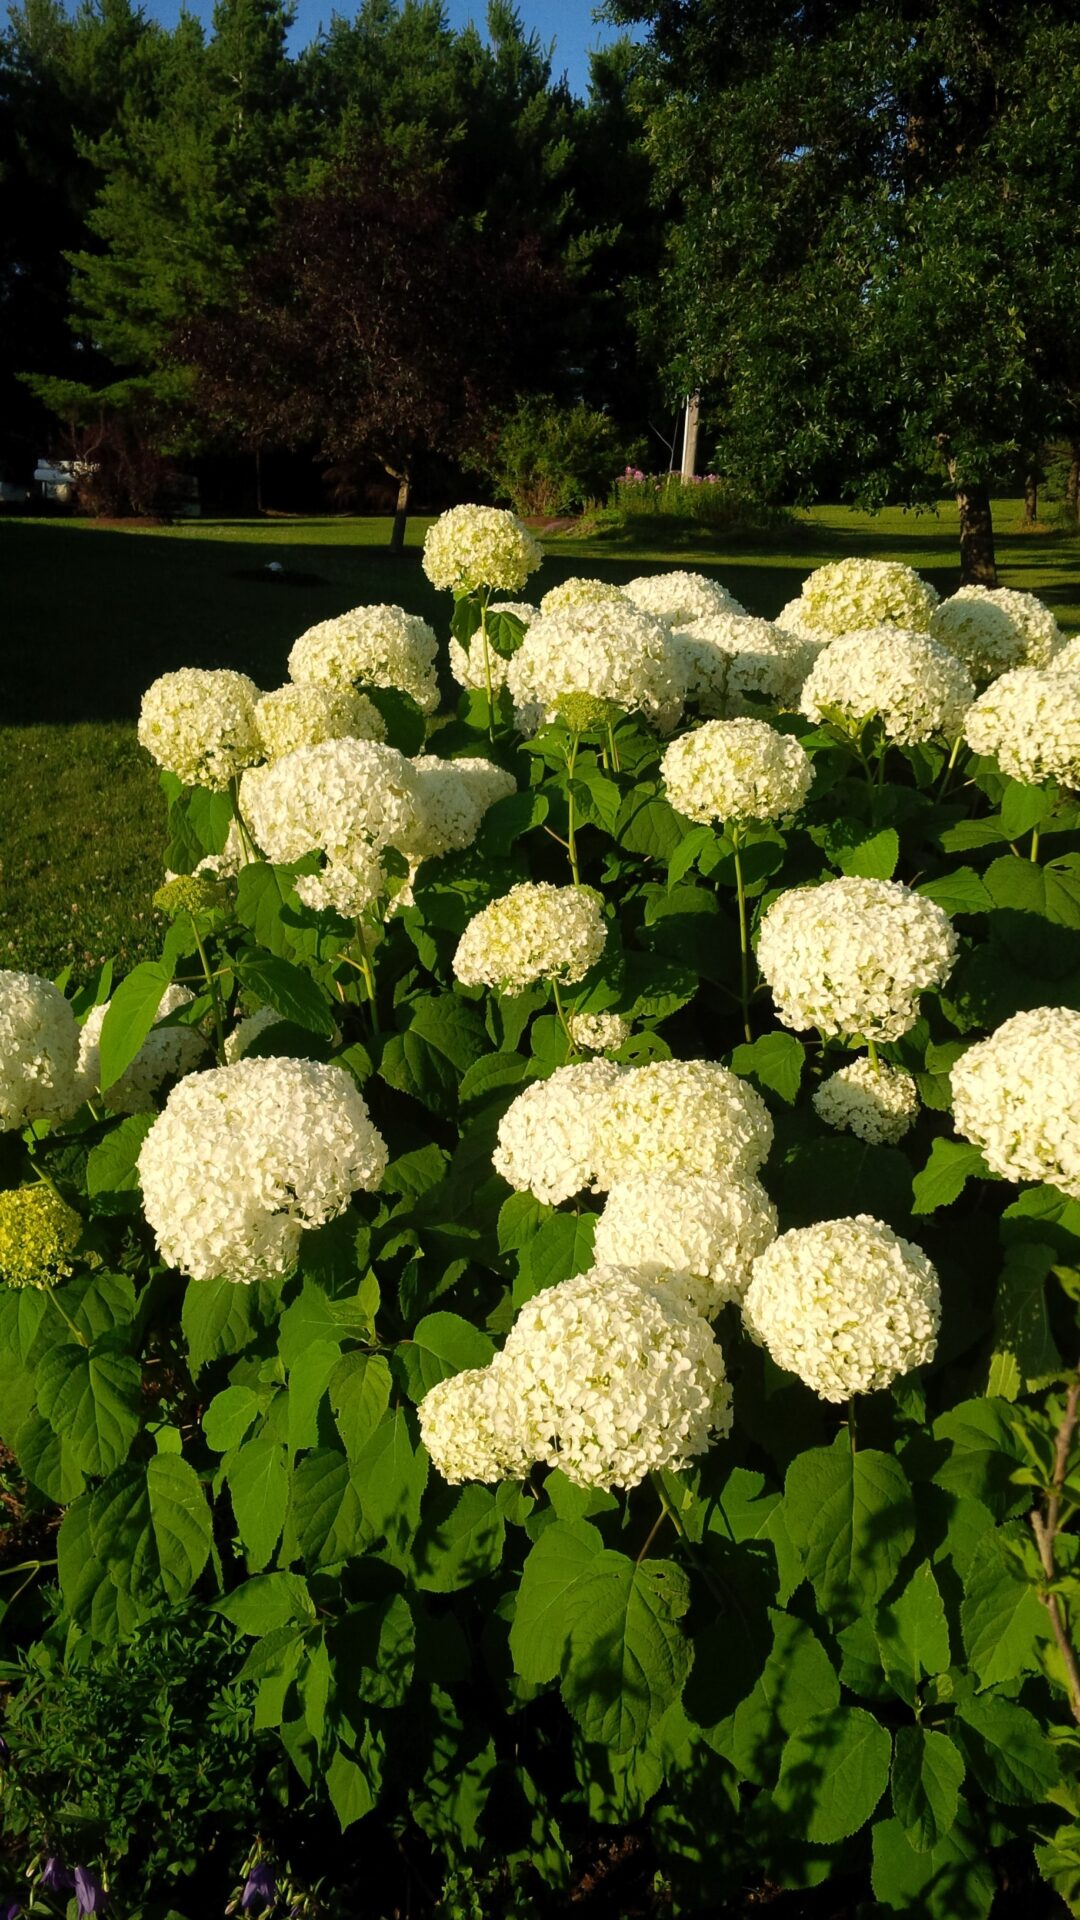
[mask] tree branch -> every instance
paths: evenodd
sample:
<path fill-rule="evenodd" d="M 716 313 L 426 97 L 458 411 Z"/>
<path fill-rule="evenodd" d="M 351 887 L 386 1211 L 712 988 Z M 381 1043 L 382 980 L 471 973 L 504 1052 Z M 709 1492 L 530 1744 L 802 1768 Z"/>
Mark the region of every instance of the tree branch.
<path fill-rule="evenodd" d="M 1061 1503 L 1070 1450 L 1080 1411 L 1080 1379 L 1069 1388 L 1055 1443 L 1054 1469 L 1051 1485 L 1044 1498 L 1044 1509 L 1034 1508 L 1028 1517 L 1037 1545 L 1044 1573 L 1049 1584 L 1055 1580 L 1054 1544 L 1061 1527 Z M 1074 1719 L 1080 1725 L 1080 1662 L 1070 1640 L 1063 1606 L 1059 1594 L 1047 1590 L 1039 1596 L 1047 1610 L 1055 1642 L 1065 1667 L 1071 1711 Z"/>

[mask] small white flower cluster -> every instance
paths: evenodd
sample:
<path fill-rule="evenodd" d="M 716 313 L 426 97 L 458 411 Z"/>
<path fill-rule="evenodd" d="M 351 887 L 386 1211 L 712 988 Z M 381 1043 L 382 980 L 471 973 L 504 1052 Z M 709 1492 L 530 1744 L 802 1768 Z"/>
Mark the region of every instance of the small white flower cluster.
<path fill-rule="evenodd" d="M 743 615 L 746 610 L 722 585 L 697 572 L 669 571 L 633 578 L 622 591 L 639 609 L 658 616 L 674 628 L 685 628 L 700 620 L 719 614 Z"/>
<path fill-rule="evenodd" d="M 799 742 L 759 719 L 740 718 L 729 720 L 710 720 L 668 745 L 661 761 L 662 780 L 671 805 L 691 820 L 706 823 L 716 820 L 736 825 L 751 821 L 772 821 L 799 812 L 814 777 L 811 761 Z"/>
<path fill-rule="evenodd" d="M 230 1065 L 244 1057 L 250 1047 L 260 1035 L 274 1025 L 281 1023 L 283 1016 L 267 1004 L 256 1008 L 253 1013 L 241 1019 L 230 1033 L 226 1036 L 224 1046 L 225 1062 Z"/>
<path fill-rule="evenodd" d="M 561 718 L 577 731 L 607 722 L 621 712 L 640 711 L 659 732 L 671 732 L 682 709 L 682 683 L 673 651 L 670 629 L 661 620 L 624 602 L 604 601 L 541 617 L 531 626 L 509 664 L 507 683 L 517 707 L 517 723 L 522 731 L 533 731 L 545 719 Z"/>
<path fill-rule="evenodd" d="M 256 725 L 266 761 L 274 762 L 301 747 L 317 745 L 327 740 L 347 737 L 385 741 L 385 722 L 368 696 L 347 685 L 311 681 L 301 684 L 290 683 L 259 698 L 255 708 Z"/>
<path fill-rule="evenodd" d="M 72 1113 L 82 1100 L 77 1066 L 80 1032 L 70 1006 L 59 988 L 38 975 L 5 969 L 0 972 L 0 1132 L 21 1128 L 33 1120 L 61 1118 Z"/>
<path fill-rule="evenodd" d="M 188 785 L 223 791 L 246 769 L 264 758 L 255 712 L 260 691 L 246 675 L 229 670 L 185 668 L 156 678 L 142 698 L 137 738 L 156 763 Z"/>
<path fill-rule="evenodd" d="M 194 1279 L 250 1282 L 287 1273 L 295 1260 L 302 1230 L 321 1225 L 343 1213 L 354 1190 L 378 1188 L 387 1162 L 387 1149 L 351 1076 L 341 1068 L 302 1059 L 250 1058 L 186 1077 L 173 1091 L 142 1145 L 138 1164 L 145 1213 L 164 1259 Z"/>
<path fill-rule="evenodd" d="M 911 568 L 898 562 L 850 558 L 817 567 L 803 583 L 801 597 L 787 605 L 777 619 L 777 624 L 818 638 L 837 637 L 850 632 L 885 625 L 925 633 L 939 597 L 933 587 Z"/>
<path fill-rule="evenodd" d="M 856 1394 L 877 1391 L 934 1357 L 940 1320 L 940 1289 L 936 1271 L 921 1250 L 870 1216 L 857 1215 L 786 1232 L 757 1258 L 743 1305 L 744 1322 L 752 1337 L 767 1349 L 778 1366 L 796 1375 L 821 1398 L 836 1404 Z"/>
<path fill-rule="evenodd" d="M 602 953 L 608 935 L 601 896 L 590 888 L 524 881 L 471 918 L 456 950 L 453 965 L 456 976 L 466 986 L 484 985 L 510 995 L 541 979 L 571 984 L 582 979 Z"/>
<path fill-rule="evenodd" d="M 731 1394 L 720 1349 L 706 1322 L 663 1283 L 645 1283 L 633 1269 L 599 1266 L 540 1292 L 521 1310 L 502 1351 L 487 1368 L 451 1378 L 426 1396 L 420 1407 L 421 1436 L 438 1470 L 447 1480 L 502 1478 L 511 1460 L 520 1474 L 534 1460 L 558 1467 L 575 1486 L 634 1487 L 651 1471 L 682 1466 L 731 1429 Z"/>
<path fill-rule="evenodd" d="M 713 1318 L 728 1301 L 740 1301 L 749 1282 L 752 1262 L 776 1238 L 777 1213 L 760 1182 L 754 1178 L 719 1180 L 712 1174 L 644 1175 L 616 1180 L 610 1188 L 595 1230 L 594 1256 L 598 1265 L 631 1267 L 650 1280 L 667 1276 L 673 1289 L 704 1317 Z"/>
<path fill-rule="evenodd" d="M 1068 1008 L 1042 1007 L 1013 1015 L 985 1040 L 968 1049 L 950 1071 L 957 1131 L 980 1147 L 991 1170 L 1011 1181 L 1044 1180 L 1074 1199 L 1080 1199 L 1080 1012 Z"/>
<path fill-rule="evenodd" d="M 476 755 L 448 761 L 435 755 L 422 755 L 409 763 L 417 779 L 418 811 L 416 828 L 401 848 L 414 863 L 471 845 L 488 808 L 517 790 L 514 777 L 488 759 Z"/>
<path fill-rule="evenodd" d="M 292 646 L 287 665 L 293 682 L 397 689 L 411 696 L 426 714 L 435 711 L 439 697 L 435 666 L 438 647 L 436 635 L 426 621 L 392 604 L 362 605 L 307 629 Z"/>
<path fill-rule="evenodd" d="M 1080 670 L 1064 671 L 1057 667 L 1048 669 L 1018 668 L 1003 674 L 981 694 L 967 714 L 964 731 L 967 742 L 978 754 L 995 755 L 1003 772 L 1018 780 L 1036 784 L 1053 778 L 1072 790 L 1080 789 Z"/>
<path fill-rule="evenodd" d="M 1034 595 L 1010 589 L 989 589 L 980 585 L 965 585 L 935 608 L 930 624 L 931 635 L 963 661 L 975 682 L 984 682 L 1011 668 L 1048 666 L 1061 646 L 1062 636 L 1052 612 Z"/>
<path fill-rule="evenodd" d="M 466 690 L 486 691 L 487 682 L 481 637 L 478 632 L 473 638 L 467 651 L 453 635 L 449 642 L 449 669 L 456 683 Z M 504 613 L 516 616 L 526 628 L 539 616 L 539 608 L 528 603 L 501 602 L 493 604 L 488 610 L 491 614 Z M 489 646 L 488 665 L 492 690 L 496 690 L 504 684 L 509 661 Z"/>
<path fill-rule="evenodd" d="M 116 1082 L 100 1095 L 100 1037 L 109 1002 L 92 1009 L 83 1025 L 79 1039 L 78 1068 L 82 1098 L 102 1098 L 105 1106 L 114 1113 L 133 1114 L 155 1111 L 155 1094 L 166 1079 L 186 1075 L 198 1065 L 206 1050 L 206 1040 L 197 1027 L 176 1025 L 152 1028 L 136 1056 Z M 175 983 L 166 989 L 157 1007 L 155 1021 L 160 1021 L 193 1001 L 193 993 Z"/>
<path fill-rule="evenodd" d="M 404 850 L 419 832 L 420 804 L 418 781 L 411 762 L 390 746 L 378 742 L 340 739 L 301 749 L 245 778 L 240 801 L 258 844 L 274 863 L 292 862 L 317 849 L 325 855 L 326 866 L 319 874 L 300 877 L 296 883 L 298 895 L 312 908 L 333 907 L 347 917 L 356 917 L 384 891 L 386 878 L 380 856 L 389 845 Z"/>
<path fill-rule="evenodd" d="M 686 700 L 708 716 L 720 717 L 761 712 L 752 696 L 757 696 L 784 710 L 797 706 L 801 687 L 819 650 L 817 645 L 760 618 L 732 613 L 715 613 L 673 633 L 673 646 L 682 675 Z"/>
<path fill-rule="evenodd" d="M 884 626 L 856 630 L 832 641 L 819 655 L 802 688 L 801 711 L 814 721 L 839 715 L 855 732 L 872 716 L 880 717 L 887 738 L 905 746 L 943 734 L 951 741 L 959 734 L 965 714 L 976 694 L 970 675 L 956 655 L 925 634 Z"/>
<path fill-rule="evenodd" d="M 528 1087 L 509 1106 L 500 1123 L 493 1165 L 512 1187 L 554 1205 L 585 1189 L 604 1191 L 631 1176 L 701 1174 L 747 1180 L 765 1161 L 772 1141 L 772 1123 L 767 1107 L 753 1088 L 716 1062 L 665 1060 L 631 1068 L 601 1059 L 557 1069 L 550 1078 Z"/>
<path fill-rule="evenodd" d="M 567 1015 L 567 1025 L 573 1045 L 581 1051 L 597 1053 L 615 1051 L 625 1043 L 631 1031 L 631 1022 L 623 1016 L 615 1013 L 591 1013 L 570 1011 Z"/>
<path fill-rule="evenodd" d="M 839 1131 L 848 1131 L 870 1144 L 896 1144 L 910 1129 L 918 1114 L 918 1097 L 915 1083 L 911 1075 L 884 1062 L 874 1065 L 869 1059 L 861 1058 L 841 1069 L 822 1083 L 813 1096 L 814 1109 L 825 1124 Z"/>
<path fill-rule="evenodd" d="M 1076 634 L 1072 638 L 1068 639 L 1053 659 L 1052 666 L 1055 671 L 1080 673 L 1080 634 Z"/>
<path fill-rule="evenodd" d="M 586 606 L 604 603 L 625 605 L 629 596 L 624 590 L 613 584 L 599 579 L 577 576 L 570 576 L 543 595 L 540 604 L 539 613 L 545 616 Z"/>
<path fill-rule="evenodd" d="M 435 587 L 461 594 L 485 587 L 511 592 L 521 589 L 529 575 L 541 565 L 543 556 L 538 543 L 515 515 L 507 510 L 474 505 L 464 505 L 448 509 L 432 524 L 425 537 L 422 562 L 424 572 Z"/>
<path fill-rule="evenodd" d="M 943 985 L 955 962 L 959 943 L 948 916 L 938 905 L 895 882 L 845 876 L 818 886 L 788 890 L 771 903 L 761 923 L 757 962 L 772 991 L 781 1023 L 798 1031 L 816 1027 L 825 1035 L 858 1034 L 878 1042 L 898 1039 L 916 1022 L 920 993 Z"/>

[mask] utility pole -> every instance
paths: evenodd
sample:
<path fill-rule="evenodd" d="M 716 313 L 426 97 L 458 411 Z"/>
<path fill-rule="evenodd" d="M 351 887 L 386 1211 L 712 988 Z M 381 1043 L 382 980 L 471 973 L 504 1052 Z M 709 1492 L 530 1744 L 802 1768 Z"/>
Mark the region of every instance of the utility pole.
<path fill-rule="evenodd" d="M 693 393 L 686 398 L 681 475 L 682 481 L 692 481 L 696 473 L 700 399 L 700 393 Z"/>

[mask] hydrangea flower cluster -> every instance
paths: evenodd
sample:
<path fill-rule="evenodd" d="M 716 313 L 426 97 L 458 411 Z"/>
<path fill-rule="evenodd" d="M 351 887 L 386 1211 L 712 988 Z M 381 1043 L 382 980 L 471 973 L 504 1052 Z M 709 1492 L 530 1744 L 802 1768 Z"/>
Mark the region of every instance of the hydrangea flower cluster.
<path fill-rule="evenodd" d="M 268 1004 L 256 1008 L 251 1014 L 241 1019 L 225 1038 L 224 1047 L 225 1063 L 230 1065 L 243 1058 L 257 1038 L 271 1027 L 281 1023 L 283 1016 Z"/>
<path fill-rule="evenodd" d="M 301 684 L 291 683 L 260 697 L 255 706 L 256 725 L 266 760 L 273 762 L 301 747 L 317 745 L 326 740 L 348 737 L 384 741 L 387 732 L 381 714 L 367 696 L 349 685 L 311 681 Z"/>
<path fill-rule="evenodd" d="M 110 1002 L 91 1009 L 79 1035 L 78 1071 L 82 1098 L 101 1098 L 110 1112 L 128 1114 L 154 1112 L 156 1104 L 154 1095 L 166 1079 L 185 1075 L 197 1067 L 206 1050 L 206 1039 L 197 1027 L 177 1025 L 152 1028 L 136 1056 L 120 1076 L 104 1093 L 100 1092 L 100 1034 Z M 174 984 L 164 990 L 154 1018 L 159 1022 L 193 1002 L 194 996 L 187 988 Z"/>
<path fill-rule="evenodd" d="M 964 1137 L 979 1146 L 991 1170 L 1010 1181 L 1047 1181 L 1075 1200 L 1080 1198 L 1080 1013 L 1070 1008 L 1042 1007 L 1012 1015 L 985 1040 L 968 1048 L 951 1070 L 955 1126 Z"/>
<path fill-rule="evenodd" d="M 518 591 L 542 562 L 542 550 L 517 516 L 506 510 L 474 505 L 461 505 L 441 514 L 425 535 L 422 564 L 425 574 L 436 588 L 449 590 L 459 595 L 485 587 L 507 592 Z"/>
<path fill-rule="evenodd" d="M 495 1170 L 517 1191 L 530 1191 L 538 1201 L 554 1206 L 594 1184 L 594 1169 L 598 1157 L 600 1133 L 606 1122 L 610 1095 L 624 1069 L 611 1061 L 599 1059 L 558 1068 L 549 1078 L 531 1084 L 511 1102 L 499 1124 L 497 1145 L 492 1157 Z"/>
<path fill-rule="evenodd" d="M 488 808 L 517 790 L 513 776 L 486 758 L 474 755 L 450 761 L 434 755 L 422 755 L 409 763 L 417 780 L 418 811 L 417 822 L 402 850 L 415 862 L 470 846 Z"/>
<path fill-rule="evenodd" d="M 719 614 L 744 615 L 746 610 L 722 585 L 699 573 L 680 571 L 668 571 L 634 578 L 622 589 L 626 596 L 643 611 L 659 616 L 672 627 L 685 628 L 700 620 Z"/>
<path fill-rule="evenodd" d="M 438 648 L 436 635 L 426 621 L 392 604 L 362 605 L 307 629 L 294 644 L 288 657 L 288 668 L 293 682 L 397 689 L 411 696 L 426 714 L 435 711 L 439 697 L 435 666 Z"/>
<path fill-rule="evenodd" d="M 79 1031 L 73 1012 L 61 991 L 50 982 L 34 974 L 7 970 L 0 972 L 0 1132 L 24 1127 L 33 1120 L 58 1118 L 71 1114 L 82 1100 L 78 1070 Z"/>
<path fill-rule="evenodd" d="M 631 1021 L 616 1013 L 594 1013 L 569 1011 L 567 1015 L 567 1026 L 572 1043 L 578 1050 L 597 1053 L 615 1051 L 625 1043 L 631 1031 Z"/>
<path fill-rule="evenodd" d="M 708 716 L 719 717 L 759 713 L 759 701 L 767 701 L 783 710 L 796 707 L 802 685 L 817 654 L 818 646 L 763 619 L 732 613 L 715 613 L 673 633 L 673 648 L 682 673 L 686 700 Z"/>
<path fill-rule="evenodd" d="M 1018 668 L 1003 674 L 982 693 L 966 715 L 964 735 L 975 752 L 995 756 L 1002 771 L 1021 782 L 1038 783 L 1054 778 L 1069 789 L 1080 790 L 1080 671 L 1062 671 L 1060 667 L 1048 669 Z"/>
<path fill-rule="evenodd" d="M 1052 661 L 1053 670 L 1080 674 L 1080 633 L 1067 640 Z"/>
<path fill-rule="evenodd" d="M 486 691 L 489 673 L 493 692 L 505 683 L 509 660 L 489 647 L 488 666 L 485 672 L 482 645 L 477 635 L 468 650 L 452 635 L 449 641 L 449 670 L 456 683 L 466 690 Z M 488 611 L 493 614 L 504 613 L 515 615 L 526 629 L 539 615 L 539 609 L 533 604 L 517 602 L 501 602 L 492 604 Z"/>
<path fill-rule="evenodd" d="M 669 1278 L 671 1286 L 699 1313 L 712 1319 L 728 1301 L 740 1301 L 749 1283 L 752 1261 L 776 1238 L 777 1213 L 760 1182 L 754 1178 L 718 1180 L 714 1175 L 648 1175 L 616 1180 L 610 1188 L 595 1231 L 594 1256 L 598 1265 L 634 1268 L 644 1279 Z"/>
<path fill-rule="evenodd" d="M 898 562 L 851 558 L 817 567 L 803 583 L 801 597 L 784 608 L 776 624 L 820 638 L 837 637 L 850 632 L 884 625 L 925 633 L 939 598 L 934 588 L 910 567 Z"/>
<path fill-rule="evenodd" d="M 910 1129 L 918 1114 L 918 1097 L 915 1082 L 911 1075 L 884 1062 L 872 1063 L 869 1059 L 860 1058 L 829 1077 L 814 1093 L 812 1105 L 823 1122 L 839 1131 L 847 1131 L 870 1144 L 896 1144 Z"/>
<path fill-rule="evenodd" d="M 716 1062 L 666 1060 L 624 1070 L 610 1091 L 599 1133 L 594 1179 L 597 1189 L 606 1190 L 617 1180 L 636 1174 L 705 1174 L 716 1177 L 746 1178 L 756 1173 L 768 1155 L 774 1133 L 766 1103 L 748 1083 Z"/>
<path fill-rule="evenodd" d="M 533 731 L 545 719 L 561 718 L 577 731 L 608 722 L 620 712 L 640 711 L 659 732 L 670 732 L 682 709 L 682 683 L 673 651 L 670 632 L 662 621 L 623 602 L 600 602 L 541 617 L 529 628 L 509 664 L 507 683 L 516 704 L 518 724 L 522 731 Z"/>
<path fill-rule="evenodd" d="M 174 1089 L 143 1143 L 138 1164 L 145 1213 L 164 1259 L 197 1281 L 221 1278 L 244 1283 L 286 1274 L 294 1264 L 302 1230 L 322 1225 L 344 1212 L 354 1191 L 377 1189 L 387 1162 L 387 1149 L 351 1076 L 341 1068 L 305 1059 L 249 1058 L 187 1077 Z"/>
<path fill-rule="evenodd" d="M 597 604 L 625 604 L 630 597 L 626 591 L 614 584 L 599 579 L 577 576 L 570 576 L 545 593 L 540 602 L 539 612 L 543 616 Z"/>
<path fill-rule="evenodd" d="M 42 1183 L 0 1193 L 0 1280 L 9 1286 L 49 1288 L 72 1274 L 71 1258 L 82 1236 L 83 1221 L 51 1186 Z"/>
<path fill-rule="evenodd" d="M 836 1404 L 856 1394 L 877 1391 L 934 1357 L 940 1320 L 940 1289 L 936 1271 L 920 1249 L 868 1215 L 857 1215 L 786 1232 L 757 1258 L 743 1305 L 744 1322 L 755 1341 L 765 1346 L 778 1366 L 796 1375 L 822 1399 Z"/>
<path fill-rule="evenodd" d="M 856 732 L 872 716 L 880 717 L 886 738 L 906 746 L 942 735 L 955 740 L 975 695 L 973 680 L 956 655 L 927 635 L 884 625 L 851 632 L 831 642 L 819 655 L 802 688 L 801 711 L 813 720 L 839 717 Z"/>
<path fill-rule="evenodd" d="M 471 919 L 457 947 L 453 962 L 456 976 L 466 986 L 485 985 L 511 995 L 542 978 L 571 984 L 582 979 L 603 951 L 608 933 L 601 896 L 590 888 L 527 882 L 515 886 Z"/>
<path fill-rule="evenodd" d="M 980 585 L 965 585 L 935 608 L 929 625 L 932 636 L 962 660 L 975 682 L 984 682 L 1009 669 L 1024 667 L 1042 668 L 1048 666 L 1061 645 L 1062 636 L 1052 612 L 1034 595 L 1010 589 L 989 589 Z"/>
<path fill-rule="evenodd" d="M 896 1041 L 916 1022 L 920 993 L 943 984 L 955 963 L 958 941 L 948 916 L 935 903 L 892 881 L 845 877 L 818 886 L 788 890 L 771 903 L 761 923 L 757 962 L 772 991 L 781 1022 L 797 1031 L 817 1027 L 824 1035 L 859 1034 L 876 1041 Z"/>
<path fill-rule="evenodd" d="M 276 863 L 294 862 L 316 849 L 323 853 L 327 864 L 321 873 L 302 877 L 296 882 L 301 899 L 314 908 L 332 906 L 347 917 L 357 916 L 383 892 L 387 882 L 380 856 L 389 845 L 404 850 L 420 835 L 420 788 L 411 762 L 388 744 L 342 738 L 300 749 L 244 780 L 240 799 L 260 848 Z"/>
<path fill-rule="evenodd" d="M 661 761 L 662 780 L 671 805 L 690 819 L 706 823 L 715 820 L 737 825 L 752 821 L 774 821 L 799 811 L 811 784 L 814 770 L 807 754 L 797 741 L 758 719 L 740 718 L 729 720 L 710 720 L 668 745 Z"/>
<path fill-rule="evenodd" d="M 653 1470 L 684 1465 L 732 1427 L 731 1394 L 720 1350 L 706 1322 L 663 1283 L 644 1283 L 632 1268 L 599 1266 L 538 1293 L 520 1312 L 503 1350 L 489 1366 L 441 1383 L 420 1405 L 421 1435 L 440 1472 L 448 1479 L 501 1478 L 507 1460 L 558 1466 L 573 1484 L 606 1488 L 635 1486 Z M 483 1375 L 494 1376 L 485 1389 Z"/>
<path fill-rule="evenodd" d="M 255 711 L 260 691 L 246 675 L 234 671 L 185 668 L 156 678 L 142 698 L 137 738 L 158 764 L 186 784 L 223 792 L 246 769 L 264 758 Z"/>

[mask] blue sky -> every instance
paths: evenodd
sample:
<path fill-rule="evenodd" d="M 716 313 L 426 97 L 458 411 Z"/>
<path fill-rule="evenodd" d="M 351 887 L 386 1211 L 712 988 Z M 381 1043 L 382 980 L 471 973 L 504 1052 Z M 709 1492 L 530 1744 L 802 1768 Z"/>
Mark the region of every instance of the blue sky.
<path fill-rule="evenodd" d="M 545 46 L 555 41 L 553 68 L 556 77 L 565 71 L 574 92 L 584 95 L 588 81 L 588 51 L 615 37 L 611 26 L 598 26 L 593 20 L 594 0 L 517 0 L 526 30 L 536 30 Z M 354 10 L 349 0 L 297 0 L 297 18 L 291 39 L 295 50 L 309 43 L 335 10 L 347 16 Z M 454 27 L 464 26 L 471 18 L 483 29 L 487 0 L 445 0 L 448 16 Z M 171 27 L 180 12 L 180 0 L 145 0 L 148 15 Z M 188 9 L 209 24 L 214 0 L 187 0 Z"/>

